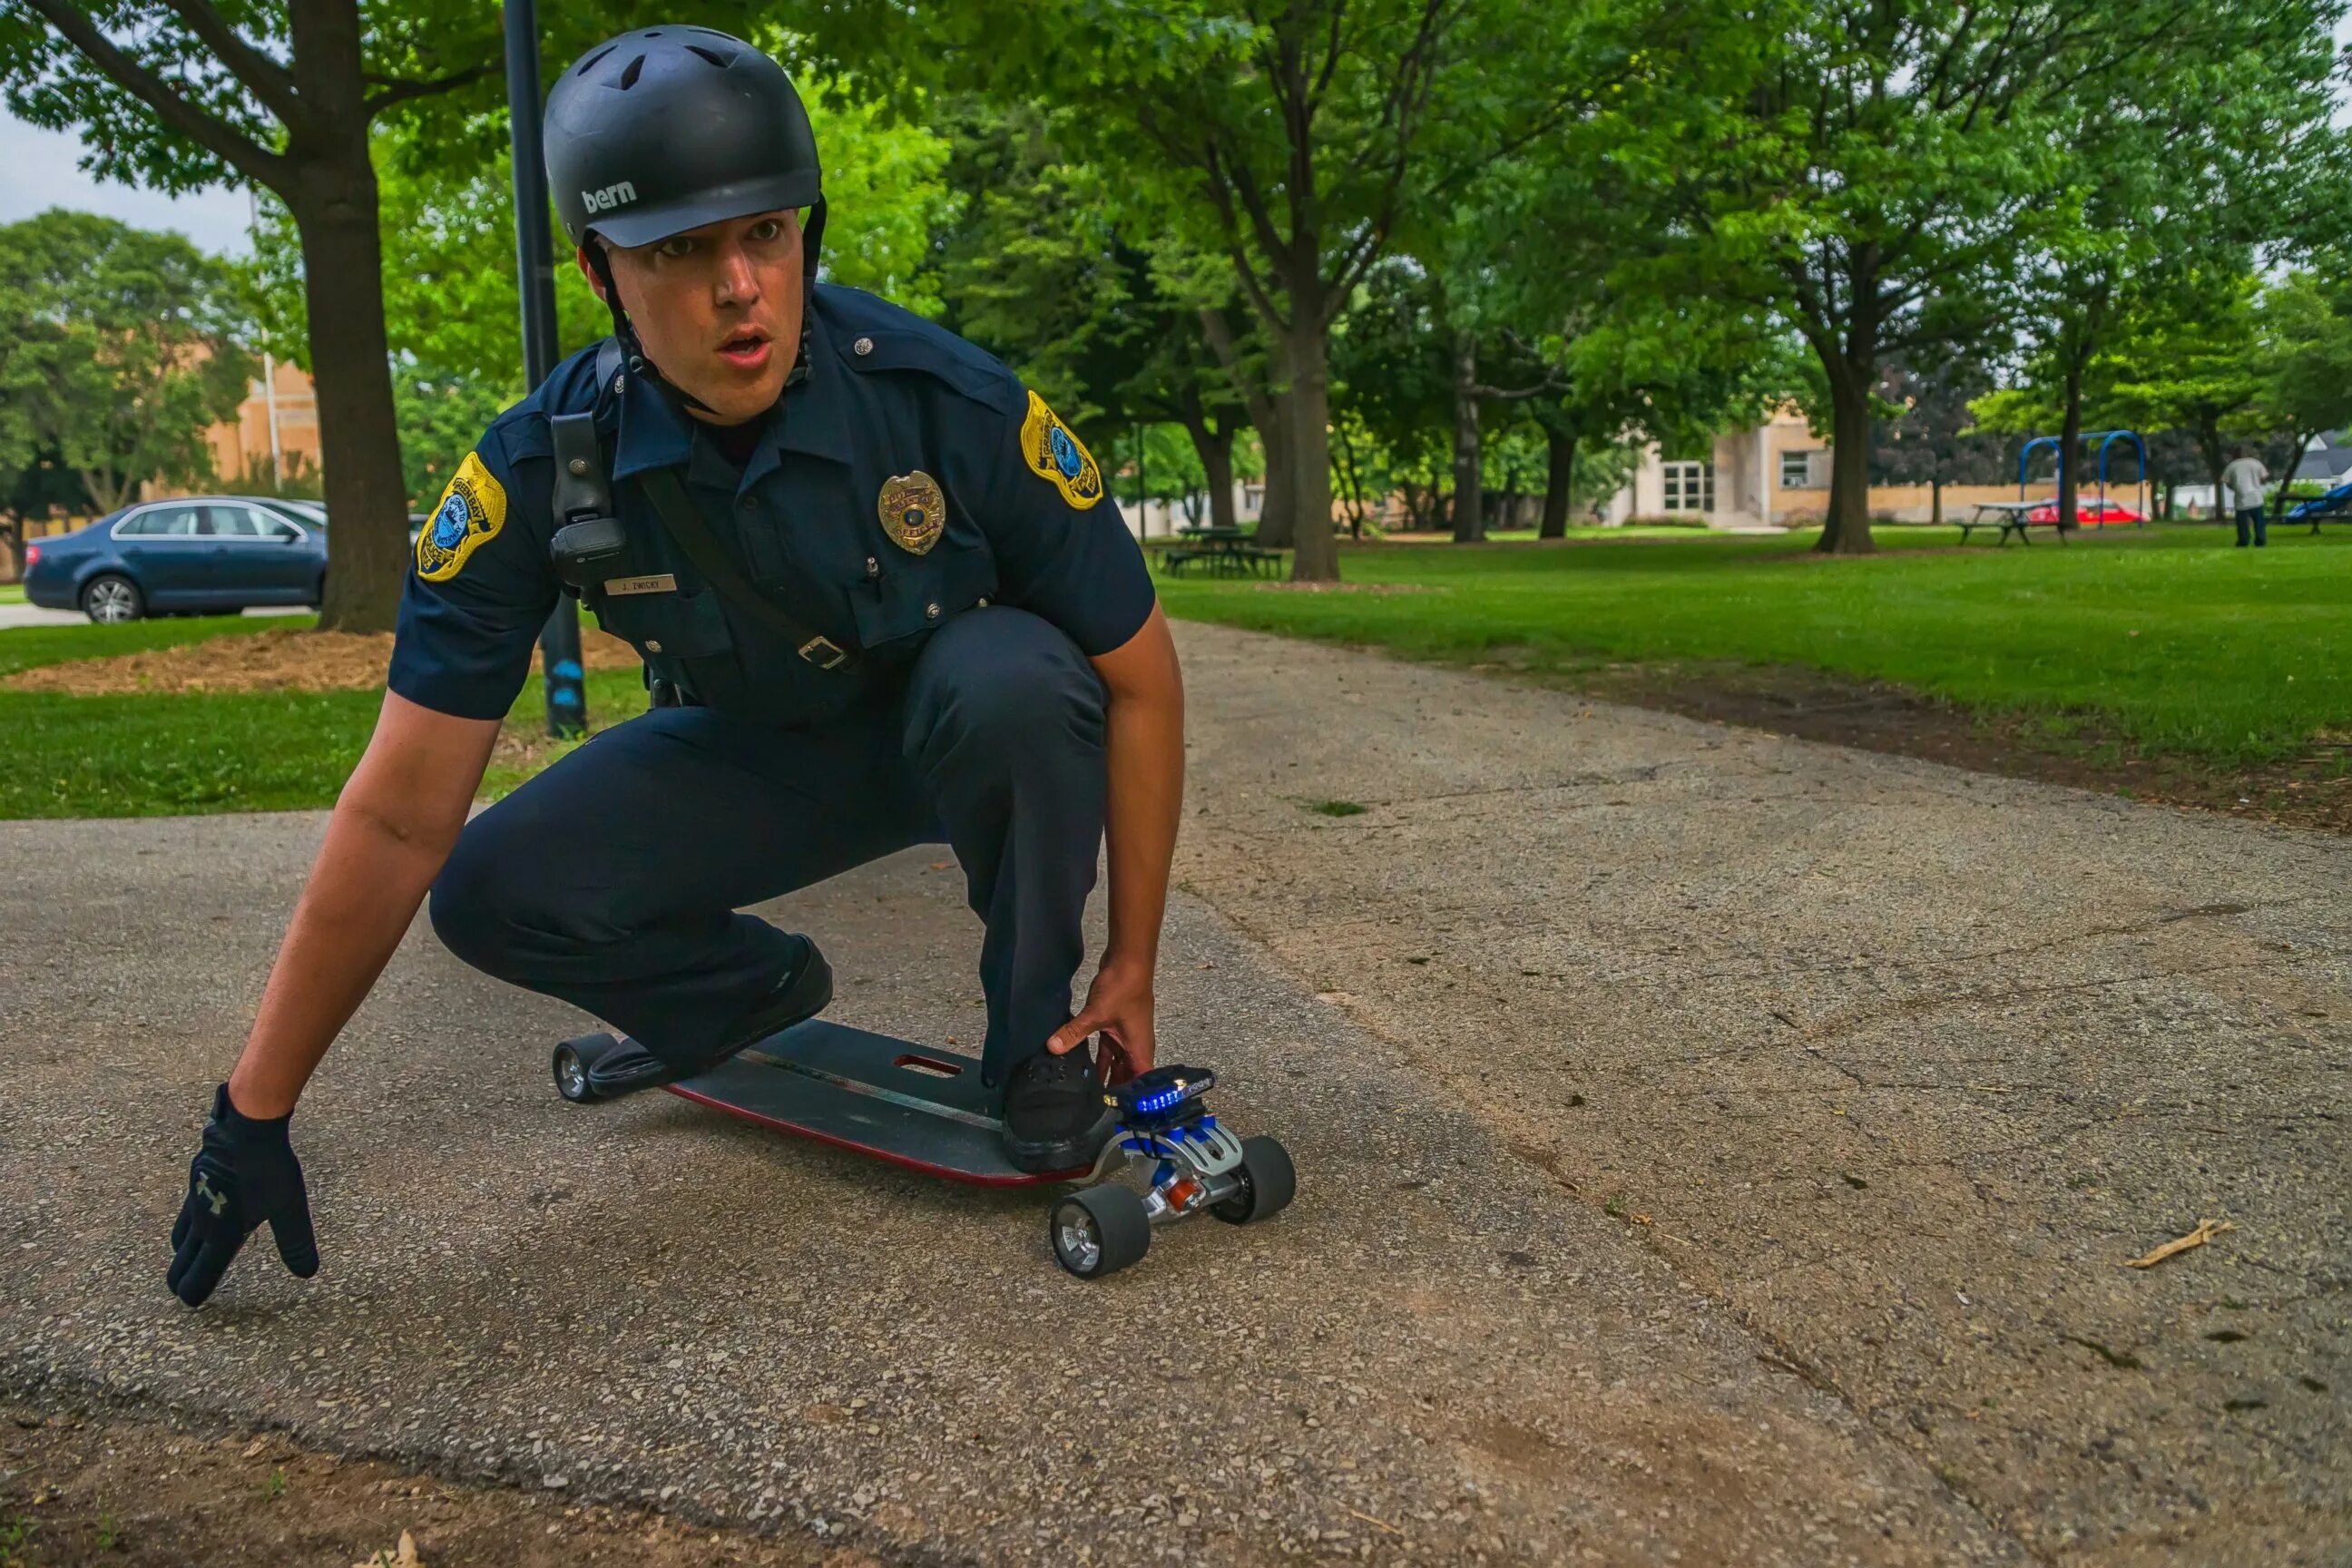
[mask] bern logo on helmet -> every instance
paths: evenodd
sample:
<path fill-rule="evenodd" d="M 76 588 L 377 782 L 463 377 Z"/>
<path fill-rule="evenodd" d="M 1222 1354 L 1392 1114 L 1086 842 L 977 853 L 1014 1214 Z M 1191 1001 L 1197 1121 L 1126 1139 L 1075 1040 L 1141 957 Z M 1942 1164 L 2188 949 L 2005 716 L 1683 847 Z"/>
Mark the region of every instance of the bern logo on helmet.
<path fill-rule="evenodd" d="M 595 191 L 583 190 L 582 194 L 584 207 L 590 212 L 610 210 L 636 200 L 637 195 L 631 182 L 622 181 Z"/>

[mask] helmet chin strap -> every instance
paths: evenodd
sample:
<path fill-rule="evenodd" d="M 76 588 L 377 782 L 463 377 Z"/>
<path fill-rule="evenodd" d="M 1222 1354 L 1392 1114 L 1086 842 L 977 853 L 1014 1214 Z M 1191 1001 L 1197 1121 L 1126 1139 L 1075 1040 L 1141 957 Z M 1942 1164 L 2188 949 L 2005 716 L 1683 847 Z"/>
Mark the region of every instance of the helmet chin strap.
<path fill-rule="evenodd" d="M 624 354 L 626 372 L 659 387 L 689 408 L 715 415 L 719 412 L 667 377 L 648 359 L 621 300 L 603 238 L 592 233 L 584 250 L 600 282 L 613 322 L 614 337 Z M 813 205 L 803 237 L 804 263 L 803 326 L 793 369 L 787 380 L 788 385 L 807 375 L 805 315 L 812 302 L 807 296 L 816 280 L 826 206 L 821 195 Z"/>

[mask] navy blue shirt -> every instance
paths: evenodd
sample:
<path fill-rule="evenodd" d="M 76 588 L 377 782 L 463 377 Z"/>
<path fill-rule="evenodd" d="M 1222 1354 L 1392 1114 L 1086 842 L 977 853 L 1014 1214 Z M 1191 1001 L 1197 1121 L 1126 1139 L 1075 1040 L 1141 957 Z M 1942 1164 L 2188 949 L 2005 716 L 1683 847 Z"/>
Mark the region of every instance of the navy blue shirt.
<path fill-rule="evenodd" d="M 1060 627 L 1090 657 L 1118 649 L 1143 626 L 1156 598 L 1145 564 L 1094 459 L 1055 415 L 1002 363 L 950 333 L 860 290 L 817 285 L 806 317 L 804 364 L 740 464 L 661 388 L 619 374 L 600 384 L 594 346 L 563 362 L 534 394 L 499 416 L 467 458 L 421 533 L 403 602 L 388 685 L 410 701 L 458 717 L 502 719 L 528 675 L 535 640 L 561 590 L 551 562 L 552 458 L 548 415 L 593 412 L 631 555 L 584 596 L 606 629 L 634 644 L 650 668 L 709 705 L 786 725 L 809 725 L 890 697 L 930 631 L 955 615 L 991 602 L 1024 607 Z M 751 583 L 795 619 L 859 658 L 846 668 L 824 670 L 698 574 L 661 525 L 635 476 L 669 468 Z"/>

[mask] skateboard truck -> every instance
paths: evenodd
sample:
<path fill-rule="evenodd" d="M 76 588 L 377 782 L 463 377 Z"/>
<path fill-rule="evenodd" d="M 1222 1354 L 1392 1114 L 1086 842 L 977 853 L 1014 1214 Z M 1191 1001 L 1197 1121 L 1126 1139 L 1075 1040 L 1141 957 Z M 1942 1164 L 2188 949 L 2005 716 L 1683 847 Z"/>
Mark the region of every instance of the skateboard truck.
<path fill-rule="evenodd" d="M 1056 1259 L 1066 1270 L 1082 1279 L 1097 1279 L 1139 1261 L 1149 1249 L 1152 1229 L 1202 1211 L 1228 1223 L 1244 1224 L 1268 1217 L 1288 1205 L 1296 1192 L 1295 1168 L 1284 1145 L 1269 1136 L 1238 1139 L 1208 1111 L 1203 1099 L 1216 1079 L 1208 1069 L 1172 1066 L 1155 1068 L 1105 1095 L 1117 1115 L 1117 1127 L 1096 1170 L 1099 1173 L 1118 1157 L 1155 1163 L 1148 1190 L 1140 1194 L 1116 1182 L 1089 1186 L 1057 1202 L 1050 1219 L 1050 1235 Z"/>
<path fill-rule="evenodd" d="M 1234 1225 L 1266 1219 L 1292 1202 L 1296 1173 L 1284 1145 L 1271 1137 L 1238 1138 L 1208 1110 L 1205 1098 L 1217 1080 L 1206 1068 L 1160 1067 L 1105 1091 L 1114 1128 L 1092 1165 L 1053 1173 L 1026 1173 L 1012 1165 L 1004 1150 L 1000 1096 L 984 1085 L 975 1058 L 816 1019 L 784 1029 L 692 1077 L 676 1082 L 635 1041 L 605 1033 L 581 1037 L 557 1046 L 552 1063 L 557 1089 L 568 1100 L 585 1103 L 638 1088 L 665 1087 L 670 1093 L 754 1122 L 945 1179 L 991 1185 L 1082 1184 L 1052 1206 L 1047 1236 L 1061 1267 L 1081 1279 L 1098 1279 L 1143 1258 L 1155 1228 L 1202 1213 Z M 1147 1162 L 1152 1173 L 1144 1191 L 1105 1177 Z"/>

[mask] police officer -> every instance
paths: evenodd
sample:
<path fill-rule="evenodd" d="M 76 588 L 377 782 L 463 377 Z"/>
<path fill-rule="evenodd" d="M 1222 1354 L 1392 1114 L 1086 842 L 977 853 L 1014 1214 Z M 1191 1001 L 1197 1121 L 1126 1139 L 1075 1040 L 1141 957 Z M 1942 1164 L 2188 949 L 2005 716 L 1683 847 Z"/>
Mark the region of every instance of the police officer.
<path fill-rule="evenodd" d="M 287 1267 L 307 1277 L 319 1262 L 288 1121 L 301 1087 L 388 960 L 429 888 L 435 931 L 467 963 L 597 1015 L 644 1046 L 598 1069 L 604 1094 L 688 1077 L 828 1004 L 832 973 L 814 942 L 737 910 L 917 843 L 950 842 L 986 931 L 979 963 L 988 1014 L 982 1076 L 1003 1089 L 1009 1155 L 1030 1170 L 1088 1162 L 1106 1131 L 1089 1036 L 1104 1037 L 1139 1071 L 1153 1057 L 1153 973 L 1181 788 L 1181 692 L 1176 657 L 1144 565 L 1091 455 L 1041 399 L 985 353 L 866 293 L 814 282 L 825 206 L 809 120 L 783 70 L 745 42 L 699 27 L 657 27 L 616 37 L 566 69 L 546 107 L 547 164 L 562 220 L 615 328 L 494 423 L 462 463 L 418 541 L 378 729 L 337 806 L 240 1061 L 215 1096 L 177 1227 L 169 1285 L 191 1306 L 205 1300 L 247 1235 L 268 1222 Z M 644 658 L 656 705 L 567 755 L 468 825 L 467 811 L 541 626 L 565 582 Z M 1108 828 L 1110 934 L 1084 1008 L 1071 1016 L 1082 916 Z"/>

